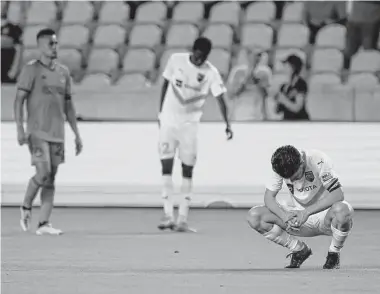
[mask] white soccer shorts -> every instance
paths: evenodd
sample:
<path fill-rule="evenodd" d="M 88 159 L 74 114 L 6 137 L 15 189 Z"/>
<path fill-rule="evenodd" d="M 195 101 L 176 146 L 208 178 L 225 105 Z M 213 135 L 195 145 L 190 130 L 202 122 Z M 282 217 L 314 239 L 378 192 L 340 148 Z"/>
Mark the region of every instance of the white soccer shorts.
<path fill-rule="evenodd" d="M 190 166 L 194 166 L 196 162 L 197 156 L 197 145 L 198 123 L 185 123 L 180 125 L 169 125 L 161 124 L 159 134 L 159 149 L 160 159 L 167 159 L 174 158 L 178 149 L 179 160 L 185 164 Z"/>
<path fill-rule="evenodd" d="M 320 212 L 316 214 L 310 216 L 306 222 L 298 229 L 300 230 L 292 230 L 288 231 L 288 233 L 294 236 L 305 237 L 312 237 L 321 235 L 332 236 L 332 234 L 331 227 L 326 227 L 324 222 L 326 216 L 329 209 Z M 290 210 L 297 210 L 293 207 L 287 206 L 283 206 L 284 209 L 289 211 Z M 347 201 L 343 201 L 349 208 L 353 211 L 352 207 Z"/>

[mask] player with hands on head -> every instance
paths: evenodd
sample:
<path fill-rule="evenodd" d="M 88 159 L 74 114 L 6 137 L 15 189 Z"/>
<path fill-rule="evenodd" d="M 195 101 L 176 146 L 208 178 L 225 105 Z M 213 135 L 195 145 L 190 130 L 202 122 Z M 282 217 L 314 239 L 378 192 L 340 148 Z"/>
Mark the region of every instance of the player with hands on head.
<path fill-rule="evenodd" d="M 305 237 L 312 237 L 320 235 L 332 236 L 331 242 L 323 269 L 338 269 L 340 265 L 340 253 L 353 226 L 353 208 L 344 198 L 344 194 L 338 177 L 334 170 L 330 159 L 323 152 L 316 150 L 300 150 L 288 144 L 277 149 L 272 156 L 271 161 L 273 172 L 265 192 L 264 199 L 265 205 L 253 207 L 249 212 L 248 219 L 249 225 L 267 239 L 276 243 L 290 250 L 291 261 L 287 268 L 299 268 L 303 263 L 312 254 L 312 250 L 303 242 L 297 239 L 296 236 Z M 284 182 L 288 186 L 294 206 L 282 206 L 276 201 L 276 197 Z"/>
<path fill-rule="evenodd" d="M 20 145 L 28 144 L 31 155 L 31 162 L 35 167 L 36 173 L 29 181 L 21 210 L 20 226 L 25 231 L 30 229 L 33 201 L 41 190 L 41 207 L 38 228 L 35 234 L 40 235 L 46 234 L 55 235 L 63 234 L 61 230 L 53 228 L 50 223 L 50 217 L 54 206 L 55 180 L 59 165 L 64 162 L 65 122 L 66 117 L 75 135 L 76 156 L 81 153 L 83 146 L 77 125 L 75 109 L 73 104 L 71 90 L 71 77 L 67 67 L 57 62 L 57 48 L 58 44 L 56 33 L 50 29 L 43 29 L 37 33 L 37 41 L 40 57 L 27 63 L 23 68 L 19 78 L 14 106 L 14 113 L 17 129 L 17 140 Z M 23 106 L 26 101 L 27 107 L 27 131 L 24 130 Z"/>
<path fill-rule="evenodd" d="M 216 98 L 219 104 L 223 118 L 226 124 L 225 132 L 228 140 L 234 138 L 229 121 L 227 108 L 224 96 L 226 92 L 226 88 L 219 72 L 215 66 L 207 60 L 212 48 L 212 44 L 210 40 L 204 37 L 199 37 L 193 44 L 192 53 L 176 53 L 171 55 L 163 73 L 164 78 L 161 95 L 161 100 L 159 112 L 159 154 L 161 159 L 163 187 L 162 192 L 164 212 L 164 216 L 159 226 L 160 230 L 170 229 L 182 232 L 188 231 L 188 215 L 191 198 L 193 171 L 197 157 L 197 136 L 199 123 L 203 112 L 203 107 L 210 93 Z M 180 203 L 177 223 L 174 219 L 173 194 L 173 186 L 172 175 L 174 160 L 177 150 L 182 166 L 182 183 L 181 190 L 182 198 Z"/>

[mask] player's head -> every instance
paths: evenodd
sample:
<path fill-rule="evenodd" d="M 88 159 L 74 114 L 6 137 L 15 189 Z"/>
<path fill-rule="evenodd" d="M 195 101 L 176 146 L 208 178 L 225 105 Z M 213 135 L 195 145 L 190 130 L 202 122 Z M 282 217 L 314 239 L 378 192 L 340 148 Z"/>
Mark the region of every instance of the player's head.
<path fill-rule="evenodd" d="M 294 54 L 290 54 L 283 62 L 285 70 L 285 71 L 289 76 L 293 76 L 298 75 L 301 73 L 303 65 L 303 63 L 302 59 L 298 56 Z"/>
<path fill-rule="evenodd" d="M 193 45 L 191 58 L 191 62 L 195 65 L 197 66 L 201 66 L 207 59 L 207 58 L 211 51 L 212 47 L 212 43 L 208 38 L 202 37 L 198 37 L 200 38 L 196 39 Z"/>
<path fill-rule="evenodd" d="M 278 148 L 273 154 L 271 160 L 272 168 L 277 174 L 286 179 L 290 179 L 292 181 L 298 180 L 302 178 L 304 173 L 305 165 L 301 153 L 293 146 L 289 145 L 285 145 Z"/>
<path fill-rule="evenodd" d="M 39 31 L 37 35 L 37 44 L 41 54 L 48 58 L 53 59 L 57 58 L 57 44 L 58 46 L 57 37 L 55 31 L 51 29 L 47 28 Z"/>

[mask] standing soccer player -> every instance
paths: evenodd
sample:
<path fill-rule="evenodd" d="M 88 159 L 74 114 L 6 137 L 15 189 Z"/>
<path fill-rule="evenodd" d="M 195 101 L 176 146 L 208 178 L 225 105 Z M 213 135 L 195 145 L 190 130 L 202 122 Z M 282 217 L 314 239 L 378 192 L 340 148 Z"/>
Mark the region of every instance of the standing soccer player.
<path fill-rule="evenodd" d="M 171 56 L 163 73 L 164 81 L 162 89 L 159 119 L 160 128 L 159 141 L 159 150 L 162 168 L 164 211 L 165 215 L 159 226 L 160 230 L 169 229 L 183 232 L 188 230 L 187 222 L 189 206 L 191 200 L 193 169 L 196 162 L 197 152 L 197 132 L 202 113 L 203 106 L 210 92 L 218 100 L 225 123 L 227 138 L 232 139 L 233 134 L 228 119 L 227 109 L 224 98 L 226 90 L 219 72 L 207 59 L 212 47 L 211 40 L 200 36 L 194 43 L 191 53 L 178 53 Z M 182 184 L 181 188 L 182 198 L 180 203 L 177 224 L 174 220 L 173 201 L 172 197 L 173 191 L 172 173 L 174 160 L 177 149 L 182 163 Z"/>
<path fill-rule="evenodd" d="M 271 160 L 272 168 L 274 172 L 270 182 L 267 186 L 264 198 L 265 205 L 252 208 L 249 213 L 248 222 L 253 229 L 260 233 L 267 239 L 289 249 L 292 257 L 290 265 L 286 268 L 299 268 L 302 264 L 312 253 L 311 249 L 303 242 L 299 240 L 294 236 L 309 237 L 321 235 L 333 236 L 323 269 L 338 269 L 340 265 L 340 252 L 352 228 L 353 222 L 353 208 L 348 202 L 344 201 L 344 196 L 339 179 L 332 166 L 330 159 L 322 152 L 315 150 L 305 151 L 299 150 L 292 146 L 284 146 L 277 149 L 274 153 Z M 295 207 L 286 207 L 279 205 L 275 198 L 282 187 L 284 181 L 291 194 Z"/>
<path fill-rule="evenodd" d="M 65 116 L 66 117 L 75 135 L 76 155 L 82 151 L 82 143 L 77 126 L 75 110 L 71 97 L 71 82 L 69 70 L 57 62 L 57 38 L 55 32 L 50 29 L 43 29 L 37 33 L 37 42 L 40 53 L 40 58 L 29 62 L 25 65 L 19 78 L 17 92 L 14 107 L 14 112 L 17 128 L 18 143 L 21 145 L 28 144 L 31 155 L 31 161 L 36 169 L 36 173 L 29 181 L 21 211 L 20 225 L 25 232 L 30 228 L 32 204 L 37 194 L 41 189 L 41 208 L 38 226 L 36 234 L 41 235 L 45 234 L 58 235 L 62 234 L 61 230 L 53 228 L 49 222 L 53 207 L 53 202 L 55 191 L 55 178 L 59 164 L 64 163 Z M 26 133 L 23 126 L 23 107 L 25 100 L 27 104 L 27 128 Z"/>

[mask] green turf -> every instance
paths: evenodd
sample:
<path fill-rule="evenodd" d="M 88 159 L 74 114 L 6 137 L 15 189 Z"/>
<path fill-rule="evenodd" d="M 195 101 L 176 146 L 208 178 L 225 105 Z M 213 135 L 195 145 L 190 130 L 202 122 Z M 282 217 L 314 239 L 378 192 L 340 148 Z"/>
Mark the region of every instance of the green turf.
<path fill-rule="evenodd" d="M 191 224 L 198 229 L 198 233 L 183 234 L 157 231 L 156 227 L 162 211 L 153 209 L 58 209 L 54 211 L 53 223 L 65 231 L 65 235 L 56 237 L 21 233 L 18 222 L 20 212 L 15 208 L 2 208 L 2 294 L 131 294 L 156 293 L 177 294 L 194 293 L 198 294 L 229 293 L 290 293 L 294 294 L 363 293 L 380 293 L 380 245 L 379 211 L 356 212 L 354 229 L 341 255 L 341 270 L 333 271 L 321 270 L 330 241 L 328 237 L 310 238 L 308 242 L 315 254 L 298 270 L 286 270 L 282 267 L 289 261 L 284 258 L 288 251 L 267 241 L 249 228 L 245 220 L 246 210 L 194 210 L 191 214 Z"/>

